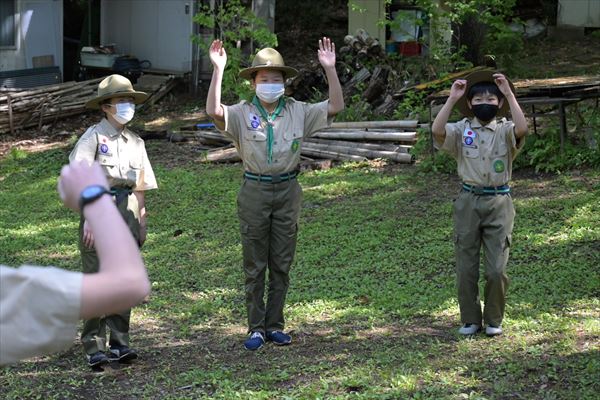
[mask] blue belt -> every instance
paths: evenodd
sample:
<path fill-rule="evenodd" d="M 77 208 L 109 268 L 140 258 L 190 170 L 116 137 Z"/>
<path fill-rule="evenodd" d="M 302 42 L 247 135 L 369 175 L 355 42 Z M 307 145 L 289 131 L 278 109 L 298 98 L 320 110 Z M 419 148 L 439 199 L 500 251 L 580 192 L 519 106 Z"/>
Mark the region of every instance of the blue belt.
<path fill-rule="evenodd" d="M 463 191 L 469 192 L 478 195 L 503 195 L 510 194 L 511 189 L 507 184 L 495 187 L 489 187 L 475 186 L 464 183 L 463 182 L 462 187 Z"/>
<path fill-rule="evenodd" d="M 244 178 L 248 179 L 261 182 L 274 183 L 278 183 L 288 181 L 294 179 L 299 175 L 299 171 L 295 170 L 290 172 L 278 175 L 267 175 L 257 174 L 247 171 L 244 172 Z"/>

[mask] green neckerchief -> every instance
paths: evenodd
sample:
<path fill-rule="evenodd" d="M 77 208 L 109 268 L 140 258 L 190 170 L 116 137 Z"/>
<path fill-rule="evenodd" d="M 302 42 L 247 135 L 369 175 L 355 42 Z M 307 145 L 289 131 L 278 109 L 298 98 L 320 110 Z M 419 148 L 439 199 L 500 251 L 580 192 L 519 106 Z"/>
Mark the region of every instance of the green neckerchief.
<path fill-rule="evenodd" d="M 278 104 L 276 108 L 273 113 L 269 116 L 265 109 L 264 109 L 257 96 L 254 96 L 252 103 L 257 107 L 262 117 L 266 120 L 267 124 L 267 163 L 270 164 L 272 163 L 272 156 L 274 136 L 273 128 L 274 122 L 277 117 L 282 110 L 286 102 L 283 100 L 283 96 L 279 98 Z"/>

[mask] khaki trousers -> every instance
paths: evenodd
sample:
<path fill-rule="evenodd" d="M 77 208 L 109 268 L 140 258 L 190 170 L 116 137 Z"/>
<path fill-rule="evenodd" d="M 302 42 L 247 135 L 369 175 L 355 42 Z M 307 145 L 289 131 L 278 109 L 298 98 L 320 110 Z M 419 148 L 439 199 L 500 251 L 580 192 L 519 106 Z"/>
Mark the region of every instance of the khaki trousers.
<path fill-rule="evenodd" d="M 511 241 L 515 212 L 511 195 L 477 195 L 467 192 L 461 192 L 454 203 L 454 220 L 458 299 L 459 303 L 462 323 L 482 324 L 482 319 L 485 324 L 499 326 L 502 322 L 505 309 L 507 291 L 509 284 L 509 279 L 506 273 L 506 269 Z M 483 261 L 485 272 L 484 309 L 482 314 L 479 292 L 480 250 L 483 245 Z"/>
<path fill-rule="evenodd" d="M 248 330 L 261 332 L 279 330 L 283 330 L 284 326 L 283 310 L 289 283 L 289 273 L 295 253 L 299 215 L 302 199 L 302 190 L 296 179 L 273 184 L 245 179 L 239 192 L 237 201 L 243 252 L 243 266 L 245 274 L 245 290 L 248 321 Z M 268 290 L 266 304 L 264 300 L 266 271 L 268 271 Z"/>
<path fill-rule="evenodd" d="M 129 344 L 129 326 L 131 309 L 127 309 L 117 314 L 105 316 L 100 318 L 94 318 L 84 321 L 81 339 L 86 354 L 90 355 L 100 351 L 106 351 L 106 327 L 108 326 L 110 330 L 110 336 L 109 343 L 128 346 Z M 138 201 L 133 193 L 126 197 L 117 205 L 120 212 L 127 224 L 136 241 L 139 241 L 139 234 L 140 226 Z M 83 224 L 84 220 L 82 216 L 80 220 L 79 233 L 79 247 L 82 261 L 83 273 L 94 273 L 99 271 L 99 262 L 98 257 L 94 248 L 88 248 L 83 245 Z M 115 281 L 119 279 L 119 276 L 114 276 Z"/>

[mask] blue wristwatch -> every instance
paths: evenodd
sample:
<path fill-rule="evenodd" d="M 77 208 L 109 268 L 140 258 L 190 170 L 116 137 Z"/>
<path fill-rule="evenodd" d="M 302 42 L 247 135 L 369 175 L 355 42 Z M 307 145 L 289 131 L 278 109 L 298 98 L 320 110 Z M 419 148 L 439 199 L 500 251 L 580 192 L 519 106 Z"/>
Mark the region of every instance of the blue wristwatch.
<path fill-rule="evenodd" d="M 80 210 L 82 212 L 84 207 L 89 204 L 100 198 L 102 195 L 110 193 L 106 188 L 100 185 L 92 185 L 87 187 L 81 192 L 79 204 Z"/>

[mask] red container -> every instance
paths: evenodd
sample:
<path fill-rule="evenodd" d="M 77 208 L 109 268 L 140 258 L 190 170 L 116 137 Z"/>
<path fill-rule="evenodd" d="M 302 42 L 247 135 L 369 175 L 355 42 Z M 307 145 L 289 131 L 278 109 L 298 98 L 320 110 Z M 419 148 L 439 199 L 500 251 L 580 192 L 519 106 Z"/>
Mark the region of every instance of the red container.
<path fill-rule="evenodd" d="M 404 56 L 413 56 L 420 55 L 421 53 L 421 45 L 419 42 L 415 41 L 408 41 L 406 42 L 399 42 L 398 45 L 398 53 Z"/>

